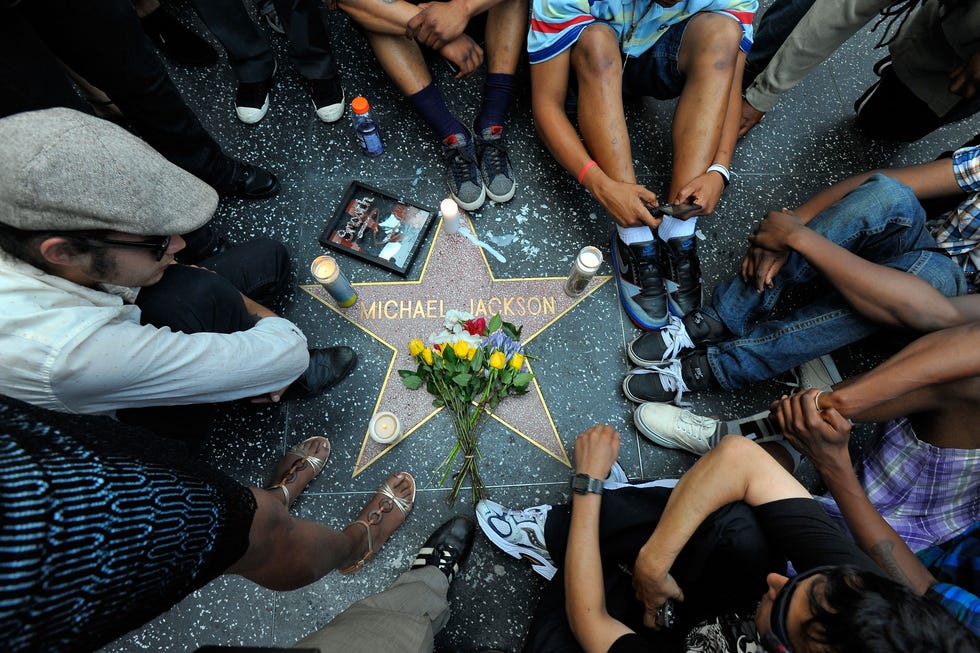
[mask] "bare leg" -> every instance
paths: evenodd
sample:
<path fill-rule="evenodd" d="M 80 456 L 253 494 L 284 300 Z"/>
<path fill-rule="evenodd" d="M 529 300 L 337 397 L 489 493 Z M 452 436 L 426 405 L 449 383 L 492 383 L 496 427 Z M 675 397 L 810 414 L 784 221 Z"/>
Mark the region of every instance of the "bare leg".
<path fill-rule="evenodd" d="M 490 9 L 488 13 L 485 33 L 488 73 L 514 74 L 521 54 L 524 48 L 527 31 L 528 0 L 505 0 Z"/>
<path fill-rule="evenodd" d="M 702 173 L 713 163 L 719 144 L 737 68 L 736 64 L 742 32 L 738 23 L 727 17 L 715 14 L 703 13 L 695 15 L 686 29 L 679 52 L 679 69 L 687 77 L 674 116 L 672 130 L 673 152 L 673 165 L 670 197 L 674 197 L 683 186 Z"/>
<path fill-rule="evenodd" d="M 399 36 L 366 32 L 366 36 L 381 66 L 399 89 L 406 96 L 413 95 L 432 83 L 432 78 L 419 47 L 414 40 L 403 36 Z"/>
<path fill-rule="evenodd" d="M 614 31 L 604 24 L 592 24 L 584 29 L 571 54 L 571 60 L 579 85 L 579 105 L 588 109 L 579 112 L 579 128 L 589 152 L 605 174 L 617 181 L 636 184 L 636 179 L 622 99 L 622 68 L 620 50 Z"/>

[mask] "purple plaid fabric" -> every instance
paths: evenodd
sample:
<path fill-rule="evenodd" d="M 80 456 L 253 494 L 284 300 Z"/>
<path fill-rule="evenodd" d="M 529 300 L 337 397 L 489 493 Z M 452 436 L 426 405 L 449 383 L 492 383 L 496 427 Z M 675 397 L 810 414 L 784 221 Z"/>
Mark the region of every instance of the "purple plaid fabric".
<path fill-rule="evenodd" d="M 880 425 L 878 435 L 868 442 L 863 459 L 855 466 L 855 471 L 871 502 L 914 552 L 946 540 L 980 520 L 980 450 L 942 449 L 919 441 L 907 419 L 902 418 Z M 834 500 L 828 495 L 815 497 L 831 517 L 847 532 L 844 520 Z"/>

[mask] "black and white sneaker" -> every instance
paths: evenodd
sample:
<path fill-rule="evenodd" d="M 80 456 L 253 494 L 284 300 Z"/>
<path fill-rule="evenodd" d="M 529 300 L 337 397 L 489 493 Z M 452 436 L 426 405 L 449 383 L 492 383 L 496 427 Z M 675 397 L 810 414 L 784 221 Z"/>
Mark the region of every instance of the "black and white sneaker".
<path fill-rule="evenodd" d="M 255 82 L 239 82 L 235 98 L 236 114 L 239 120 L 247 124 L 255 124 L 264 118 L 268 111 L 270 104 L 270 94 L 275 81 L 276 67 L 268 78 Z"/>
<path fill-rule="evenodd" d="M 625 396 L 635 403 L 651 402 L 673 403 L 680 406 L 684 393 L 716 389 L 720 387 L 712 372 L 705 351 L 695 350 L 683 357 L 663 364 L 635 370 L 625 377 L 622 388 Z"/>
<path fill-rule="evenodd" d="M 629 317 L 641 330 L 659 330 L 668 324 L 668 301 L 659 259 L 659 248 L 657 239 L 627 245 L 619 238 L 618 233 L 614 231 L 612 237 L 612 256 L 620 298 L 625 311 Z"/>
<path fill-rule="evenodd" d="M 681 319 L 670 315 L 668 324 L 663 329 L 642 334 L 627 345 L 627 353 L 630 360 L 639 367 L 649 367 L 666 362 L 678 357 L 683 352 L 705 344 L 711 344 L 723 340 L 729 333 L 723 324 L 698 310 L 691 313 Z"/>
<path fill-rule="evenodd" d="M 499 548 L 512 557 L 529 561 L 534 571 L 550 581 L 558 570 L 544 544 L 544 528 L 551 505 L 547 505 L 518 510 L 510 510 L 500 504 L 487 500 L 481 500 L 475 509 L 479 525 L 486 536 Z"/>
<path fill-rule="evenodd" d="M 450 584 L 459 572 L 460 566 L 468 556 L 474 539 L 475 525 L 471 519 L 461 516 L 456 516 L 443 524 L 426 540 L 410 567 L 411 571 L 428 566 L 434 566 L 446 576 Z"/>
<path fill-rule="evenodd" d="M 343 116 L 345 107 L 345 95 L 339 79 L 337 77 L 330 79 L 306 80 L 306 85 L 311 97 L 317 117 L 322 121 L 328 123 L 336 122 Z"/>

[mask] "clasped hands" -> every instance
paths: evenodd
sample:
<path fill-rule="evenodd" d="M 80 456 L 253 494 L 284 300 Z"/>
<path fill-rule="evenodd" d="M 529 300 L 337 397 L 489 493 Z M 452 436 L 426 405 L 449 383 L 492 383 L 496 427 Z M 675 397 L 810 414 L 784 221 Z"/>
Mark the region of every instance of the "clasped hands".
<path fill-rule="evenodd" d="M 780 211 L 770 211 L 763 219 L 753 235 L 748 238 L 750 245 L 741 265 L 741 277 L 746 284 L 754 285 L 760 294 L 768 287 L 773 287 L 773 279 L 788 258 L 791 248 L 790 239 L 801 230 L 806 228 L 800 217 L 786 207 Z"/>
<path fill-rule="evenodd" d="M 483 49 L 464 32 L 471 15 L 457 3 L 458 2 L 426 2 L 418 5 L 420 11 L 408 21 L 406 28 L 406 36 L 440 52 L 440 54 L 459 68 L 457 77 L 461 78 L 471 75 L 482 64 L 484 56 Z"/>
<path fill-rule="evenodd" d="M 809 458 L 820 473 L 834 466 L 851 466 L 848 448 L 851 426 L 850 422 L 833 407 L 828 405 L 834 393 L 811 389 L 788 396 L 784 395 L 770 405 L 770 418 L 777 423 L 788 441 L 802 454 Z"/>

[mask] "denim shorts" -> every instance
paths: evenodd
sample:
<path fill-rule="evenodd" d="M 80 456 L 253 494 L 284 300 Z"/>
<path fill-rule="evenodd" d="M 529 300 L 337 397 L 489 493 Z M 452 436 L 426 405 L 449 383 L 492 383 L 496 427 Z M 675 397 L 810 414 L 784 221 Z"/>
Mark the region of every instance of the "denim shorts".
<path fill-rule="evenodd" d="M 650 48 L 638 57 L 628 57 L 624 67 L 622 87 L 624 95 L 647 96 L 662 100 L 675 98 L 680 95 L 687 77 L 679 70 L 678 63 L 679 51 L 684 34 L 692 16 L 668 28 Z"/>

